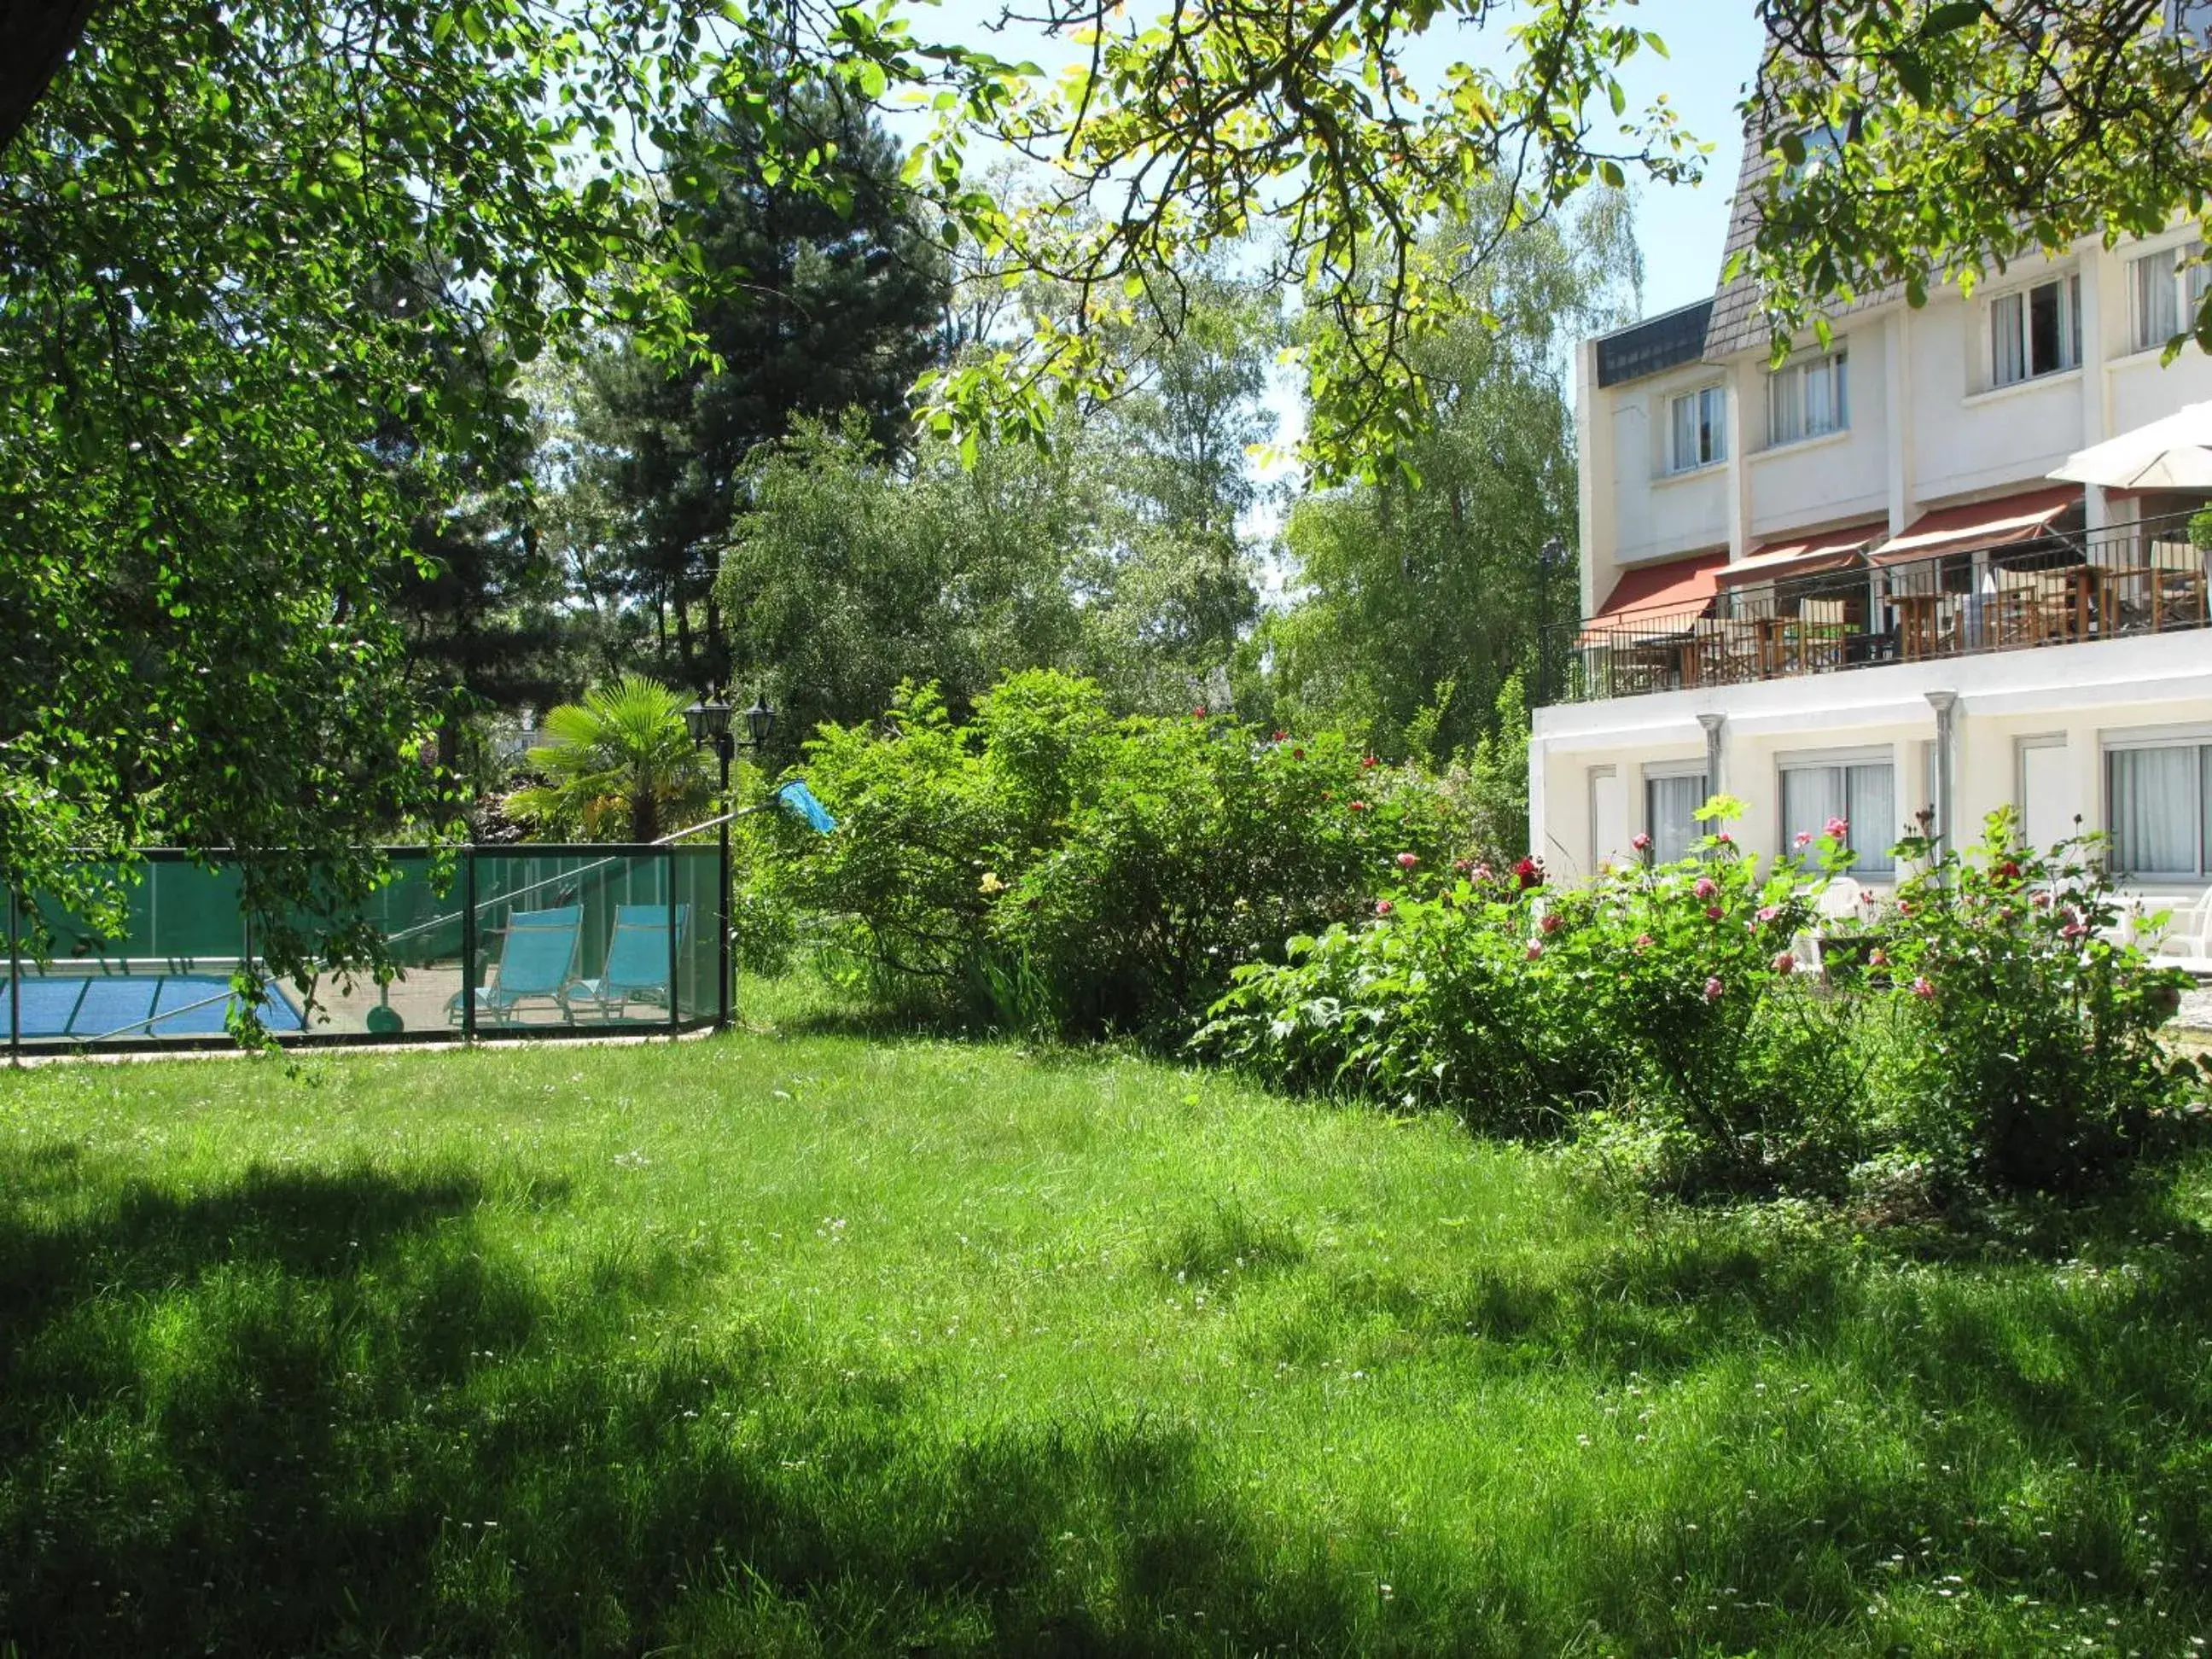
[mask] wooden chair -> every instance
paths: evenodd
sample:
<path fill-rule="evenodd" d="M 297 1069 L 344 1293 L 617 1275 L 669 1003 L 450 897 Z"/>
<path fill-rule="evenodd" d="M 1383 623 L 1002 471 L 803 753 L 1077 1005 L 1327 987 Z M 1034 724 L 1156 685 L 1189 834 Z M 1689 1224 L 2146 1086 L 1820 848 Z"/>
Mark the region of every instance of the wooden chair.
<path fill-rule="evenodd" d="M 2207 620 L 2207 583 L 2203 553 L 2185 540 L 2163 537 L 2150 543 L 2150 568 L 2152 572 L 2151 624 L 2154 630 L 2168 628 L 2192 628 L 2204 625 Z"/>
<path fill-rule="evenodd" d="M 1757 619 L 1731 617 L 1719 619 L 1718 649 L 1719 680 L 1724 684 L 1762 678 L 1764 665 L 1761 631 Z"/>
<path fill-rule="evenodd" d="M 1847 602 L 1842 599 L 1805 599 L 1800 605 L 1800 651 L 1805 672 L 1824 672 L 1841 667 L 1844 663 L 1845 643 L 1850 629 Z"/>
<path fill-rule="evenodd" d="M 2039 643 L 2043 592 L 2035 573 L 1999 568 L 1994 573 L 1996 590 L 1992 605 L 1994 644 L 2002 648 Z"/>

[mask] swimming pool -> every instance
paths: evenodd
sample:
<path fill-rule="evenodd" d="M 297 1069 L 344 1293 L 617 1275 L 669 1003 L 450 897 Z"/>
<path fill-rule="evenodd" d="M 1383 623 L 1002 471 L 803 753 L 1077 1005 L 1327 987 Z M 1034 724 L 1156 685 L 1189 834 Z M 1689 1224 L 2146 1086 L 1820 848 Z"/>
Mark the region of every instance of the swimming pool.
<path fill-rule="evenodd" d="M 0 1041 L 10 1036 L 19 997 L 24 1040 L 95 1040 L 223 1036 L 226 1017 L 236 998 L 225 975 L 199 973 L 24 975 L 19 991 L 0 978 Z M 280 988 L 265 987 L 260 1012 L 264 1024 L 274 1033 L 298 1032 L 304 1030 L 299 1011 Z"/>

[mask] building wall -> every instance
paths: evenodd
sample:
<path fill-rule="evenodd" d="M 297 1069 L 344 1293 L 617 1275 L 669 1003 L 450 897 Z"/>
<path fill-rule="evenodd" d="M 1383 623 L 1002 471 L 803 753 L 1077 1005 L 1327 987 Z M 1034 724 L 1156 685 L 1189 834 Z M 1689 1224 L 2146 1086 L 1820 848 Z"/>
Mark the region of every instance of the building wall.
<path fill-rule="evenodd" d="M 1893 532 L 1926 507 L 2035 487 L 2074 451 L 2197 401 L 2212 400 L 2212 361 L 2191 343 L 2169 365 L 2157 350 L 2134 352 L 2128 262 L 2141 252 L 2177 247 L 2191 232 L 2105 250 L 2091 242 L 2057 261 L 2033 258 L 1980 284 L 1971 297 L 1948 288 L 1917 312 L 1899 304 L 1847 315 L 1835 331 L 1850 353 L 1850 430 L 1777 448 L 1766 446 L 1768 360 L 1761 350 L 1602 389 L 1596 386 L 1593 353 L 1578 356 L 1577 407 L 1582 419 L 1586 609 L 1601 604 L 1623 567 L 1725 544 L 1736 557 L 1792 533 L 1887 514 Z M 2004 295 L 2057 276 L 2079 275 L 2083 287 L 2081 366 L 2006 388 L 1990 386 L 1990 306 Z M 1734 441 L 1726 464 L 1684 477 L 1668 477 L 1663 450 L 1668 398 L 1717 379 L 1729 386 Z"/>
<path fill-rule="evenodd" d="M 1899 832 L 1928 797 L 1929 755 L 1939 729 L 1929 692 L 1954 693 L 1952 830 L 1962 841 L 1976 840 L 1986 814 L 2002 805 L 2028 808 L 2045 842 L 2070 830 L 2076 812 L 2085 830 L 2105 829 L 2104 745 L 2116 736 L 2212 727 L 2212 635 L 2184 632 L 1544 708 L 1537 713 L 1531 747 L 1533 824 L 1537 851 L 1557 874 L 1577 879 L 1626 853 L 1626 838 L 1643 828 L 1643 779 L 1647 773 L 1697 763 L 1707 751 L 1700 714 L 1721 716 L 1722 767 L 1716 789 L 1743 799 L 1747 811 L 1734 833 L 1746 849 L 1770 857 L 1782 851 L 1778 765 L 1785 758 L 1858 751 L 1886 752 L 1893 765 Z M 1593 823 L 1593 802 L 1612 793 L 1620 803 L 1613 825 Z M 2024 771 L 2043 793 L 2023 799 Z"/>

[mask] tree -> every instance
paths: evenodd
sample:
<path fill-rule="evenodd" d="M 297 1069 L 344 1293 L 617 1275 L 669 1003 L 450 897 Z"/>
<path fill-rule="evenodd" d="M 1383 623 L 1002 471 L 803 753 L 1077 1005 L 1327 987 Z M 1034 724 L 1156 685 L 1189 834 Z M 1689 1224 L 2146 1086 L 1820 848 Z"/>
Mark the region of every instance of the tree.
<path fill-rule="evenodd" d="M 635 519 L 632 589 L 675 627 L 675 658 L 665 665 L 688 684 L 724 681 L 730 672 L 716 611 L 715 580 L 722 547 L 739 510 L 739 468 L 755 448 L 785 436 L 797 418 L 863 411 L 875 447 L 896 453 L 908 441 L 913 382 L 934 356 L 950 287 L 945 259 L 917 223 L 915 201 L 900 180 L 901 151 L 863 104 L 830 83 L 801 88 L 781 113 L 783 139 L 799 130 L 835 158 L 821 176 L 836 180 L 836 198 L 776 182 L 758 124 L 742 110 L 710 114 L 674 146 L 669 169 L 680 187 L 667 212 L 671 232 L 696 249 L 701 274 L 684 283 L 694 325 L 707 353 L 675 366 L 634 344 L 592 362 L 610 493 Z"/>
<path fill-rule="evenodd" d="M 1758 188 L 1756 240 L 1739 268 L 1758 282 L 1778 341 L 1821 318 L 1829 304 L 1897 288 L 1916 307 L 1939 282 L 1974 279 L 2034 250 L 2062 254 L 2084 236 L 2116 240 L 2165 231 L 2178 213 L 2204 219 L 2212 179 L 2212 9 L 2187 0 L 1973 0 L 1972 4 L 1888 0 L 1763 0 L 1771 36 L 1755 90 L 1744 108 L 1752 139 L 1767 165 Z M 2190 325 L 2198 341 L 2212 349 L 2212 288 Z"/>
<path fill-rule="evenodd" d="M 1568 223 L 1525 227 L 1499 243 L 1468 307 L 1497 318 L 1488 327 L 1471 315 L 1423 343 L 1418 361 L 1437 410 L 1432 427 L 1402 452 L 1410 473 L 1310 495 L 1295 507 L 1284 538 L 1299 598 L 1262 632 L 1279 722 L 1325 720 L 1364 731 L 1378 752 L 1444 762 L 1487 730 L 1502 685 L 1534 663 L 1543 543 L 1575 538 L 1576 461 L 1565 379 L 1565 356 L 1577 335 L 1614 319 L 1632 301 L 1639 271 L 1626 201 L 1606 194 Z M 1487 231 L 1446 226 L 1437 239 L 1443 253 Z"/>
<path fill-rule="evenodd" d="M 678 815 L 702 805 L 708 795 L 701 756 L 685 726 L 685 696 L 644 676 L 630 674 L 589 692 L 581 703 L 562 704 L 548 711 L 543 726 L 550 741 L 529 751 L 529 760 L 549 781 L 516 791 L 507 798 L 507 809 L 515 816 L 564 834 L 647 844 L 658 840 Z"/>
<path fill-rule="evenodd" d="M 720 592 L 738 688 L 759 688 L 787 712 L 781 735 L 793 748 L 820 723 L 866 721 L 890 705 L 902 682 L 937 683 L 946 703 L 963 714 L 988 685 L 1015 668 L 1072 664 L 1082 641 L 1073 577 L 1087 548 L 1100 505 L 1078 448 L 985 445 L 966 467 L 950 442 L 926 441 L 909 470 L 897 469 L 875 444 L 864 416 L 852 414 L 836 428 L 805 421 L 784 442 L 757 453 L 745 471 L 747 508 L 724 556 Z"/>

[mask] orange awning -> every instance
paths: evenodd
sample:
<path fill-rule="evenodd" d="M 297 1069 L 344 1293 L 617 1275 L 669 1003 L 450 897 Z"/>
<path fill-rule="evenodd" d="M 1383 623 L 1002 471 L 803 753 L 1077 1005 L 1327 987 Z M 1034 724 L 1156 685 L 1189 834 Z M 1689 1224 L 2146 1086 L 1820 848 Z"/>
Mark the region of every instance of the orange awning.
<path fill-rule="evenodd" d="M 1717 592 L 1717 577 L 1728 561 L 1727 550 L 1720 549 L 1681 558 L 1625 570 L 1603 605 L 1589 621 L 1577 643 L 1587 645 L 1647 639 L 1686 631 L 1695 620 L 1710 613 Z"/>
<path fill-rule="evenodd" d="M 1850 568 L 1858 563 L 1866 548 L 1881 536 L 1887 525 L 1885 520 L 1791 538 L 1786 541 L 1765 544 L 1744 559 L 1724 568 L 1718 575 L 1718 586 L 1724 590 L 1755 584 L 1823 574 Z"/>
<path fill-rule="evenodd" d="M 1875 563 L 1889 564 L 1962 551 L 2011 545 L 2046 534 L 2063 513 L 2082 503 L 2079 486 L 2066 485 L 2033 490 L 1984 502 L 1939 509 L 1923 514 L 1904 532 L 1874 551 Z"/>

